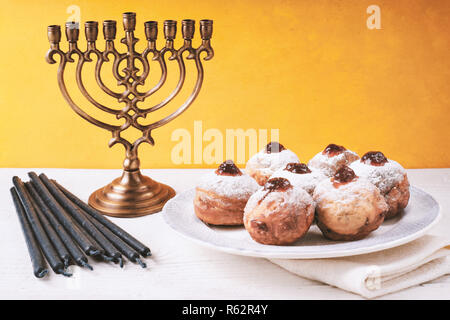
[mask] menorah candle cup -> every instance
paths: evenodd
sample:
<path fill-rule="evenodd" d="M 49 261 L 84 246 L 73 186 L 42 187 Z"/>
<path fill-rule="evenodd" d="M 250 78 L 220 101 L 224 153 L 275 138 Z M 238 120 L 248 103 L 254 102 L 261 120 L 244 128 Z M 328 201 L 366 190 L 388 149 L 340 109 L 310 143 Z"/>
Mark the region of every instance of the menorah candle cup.
<path fill-rule="evenodd" d="M 65 25 L 65 30 L 67 41 L 70 43 L 75 43 L 78 41 L 79 37 L 79 23 L 77 22 L 67 22 Z"/>
<path fill-rule="evenodd" d="M 171 20 L 165 20 L 164 23 L 164 35 L 167 41 L 168 40 L 174 40 L 176 36 L 177 28 L 177 21 Z"/>
<path fill-rule="evenodd" d="M 116 21 L 112 20 L 105 20 L 103 23 L 103 29 L 104 39 L 107 41 L 111 41 L 115 39 L 116 35 Z"/>
<path fill-rule="evenodd" d="M 98 23 L 94 21 L 85 22 L 85 33 L 87 41 L 87 49 L 83 53 L 76 45 L 79 35 L 79 24 L 74 22 L 66 23 L 66 37 L 69 43 L 69 52 L 63 52 L 59 47 L 61 32 L 58 26 L 48 26 L 48 35 L 50 48 L 46 56 L 47 63 L 56 63 L 52 56 L 59 54 L 60 58 L 57 76 L 59 87 L 66 101 L 77 114 L 88 122 L 111 132 L 112 136 L 109 142 L 109 148 L 119 143 L 125 147 L 125 157 L 122 176 L 91 194 L 88 204 L 104 214 L 119 217 L 132 217 L 145 215 L 160 211 L 166 202 L 175 195 L 175 191 L 170 187 L 141 174 L 138 148 L 143 143 L 154 145 L 152 131 L 170 122 L 187 110 L 199 94 L 204 78 L 204 70 L 200 56 L 202 52 L 207 52 L 206 61 L 213 57 L 213 53 L 210 43 L 212 32 L 212 20 L 201 20 L 200 25 L 202 44 L 197 48 L 193 48 L 191 43 L 195 29 L 195 21 L 188 19 L 182 21 L 182 32 L 184 43 L 178 50 L 173 47 L 178 23 L 174 20 L 164 20 L 163 31 L 167 44 L 160 50 L 156 49 L 156 42 L 158 31 L 156 21 L 145 21 L 145 35 L 148 42 L 147 48 L 142 53 L 136 52 L 135 45 L 138 39 L 133 36 L 136 25 L 136 13 L 127 12 L 123 14 L 123 25 L 126 36 L 120 40 L 127 48 L 126 54 L 118 52 L 114 45 L 116 34 L 116 20 L 105 20 L 103 24 L 103 33 L 106 44 L 104 52 L 94 48 L 98 35 Z M 114 115 L 122 121 L 118 124 L 112 124 L 100 121 L 88 114 L 73 100 L 66 87 L 64 74 L 66 65 L 76 61 L 70 56 L 75 53 L 78 59 L 76 70 L 76 81 L 79 89 L 86 100 L 100 110 Z M 183 54 L 187 49 L 190 53 L 187 58 L 193 61 L 197 73 L 196 82 L 191 93 L 179 107 L 167 116 L 149 124 L 142 124 L 138 121 L 149 114 L 166 106 L 179 94 L 182 89 L 186 75 L 186 69 Z M 95 51 L 97 59 L 95 66 L 95 77 L 97 84 L 104 93 L 125 104 L 122 108 L 106 106 L 96 101 L 89 93 L 83 82 L 82 70 L 85 64 L 93 61 L 88 54 Z M 179 76 L 178 84 L 168 97 L 151 106 L 144 106 L 145 100 L 150 97 L 164 85 L 167 75 L 166 59 L 178 64 Z M 161 69 L 160 80 L 155 86 L 144 92 L 138 91 L 138 85 L 143 85 L 150 72 L 148 52 L 153 52 L 153 59 L 158 61 Z M 122 92 L 116 92 L 103 83 L 101 71 L 105 61 L 109 61 L 108 55 L 114 56 L 112 63 L 112 73 L 119 85 L 124 87 Z M 142 136 L 134 141 L 129 141 L 120 135 L 131 126 L 142 132 Z M 137 59 L 143 67 L 141 73 L 135 64 Z M 171 56 L 167 59 L 163 53 L 170 50 Z M 119 66 L 124 65 L 126 61 L 126 68 L 119 70 Z"/>
<path fill-rule="evenodd" d="M 213 26 L 213 22 L 214 21 L 205 19 L 200 21 L 200 31 L 202 40 L 210 40 L 212 36 Z"/>
<path fill-rule="evenodd" d="M 145 28 L 145 32 L 146 38 L 148 42 L 148 48 L 142 54 L 146 56 L 148 52 L 156 52 L 156 42 L 158 34 L 158 25 L 157 21 L 148 21 L 144 23 Z"/>
<path fill-rule="evenodd" d="M 192 40 L 194 35 L 195 29 L 195 21 L 190 19 L 186 19 L 182 21 L 182 34 L 184 39 L 187 40 Z"/>
<path fill-rule="evenodd" d="M 148 41 L 156 41 L 158 33 L 158 25 L 157 21 L 148 21 L 144 23 L 145 28 L 145 32 L 146 38 Z"/>
<path fill-rule="evenodd" d="M 94 21 L 87 21 L 89 22 L 85 22 L 85 32 L 86 40 L 89 42 L 94 42 L 97 40 L 98 34 L 98 22 Z"/>
<path fill-rule="evenodd" d="M 211 36 L 212 38 L 213 26 L 213 21 L 211 20 L 205 19 L 200 21 L 200 32 L 202 40 L 202 45 L 200 46 L 201 50 L 199 51 L 203 51 L 207 52 L 207 56 L 203 60 L 208 60 L 212 59 L 214 55 L 214 51 L 211 46 L 210 42 Z"/>
<path fill-rule="evenodd" d="M 48 39 L 51 45 L 58 45 L 61 40 L 61 29 L 59 25 L 50 25 L 52 26 L 48 26 L 47 33 L 48 31 Z"/>
<path fill-rule="evenodd" d="M 124 30 L 127 31 L 133 31 L 135 30 L 136 22 L 136 13 L 130 12 L 125 12 L 127 13 L 123 13 L 123 22 Z"/>

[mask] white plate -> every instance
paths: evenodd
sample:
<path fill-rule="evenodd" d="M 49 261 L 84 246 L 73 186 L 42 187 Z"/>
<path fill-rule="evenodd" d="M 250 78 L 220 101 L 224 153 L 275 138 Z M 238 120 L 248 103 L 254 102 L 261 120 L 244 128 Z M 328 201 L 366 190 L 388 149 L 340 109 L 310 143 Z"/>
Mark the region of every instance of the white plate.
<path fill-rule="evenodd" d="M 163 210 L 163 216 L 167 224 L 180 234 L 200 244 L 218 250 L 233 254 L 258 257 L 271 258 L 302 259 L 340 257 L 363 254 L 383 250 L 404 244 L 420 237 L 438 221 L 440 216 L 439 205 L 432 196 L 417 188 L 411 186 L 410 190 L 411 194 L 409 204 L 402 214 L 397 217 L 385 221 L 378 229 L 362 240 L 345 242 L 331 241 L 324 238 L 316 225 L 312 225 L 307 234 L 292 245 L 284 246 L 263 245 L 256 242 L 252 239 L 244 227 L 226 227 L 208 226 L 198 219 L 194 212 L 193 201 L 195 188 L 180 194 L 168 201 Z"/>

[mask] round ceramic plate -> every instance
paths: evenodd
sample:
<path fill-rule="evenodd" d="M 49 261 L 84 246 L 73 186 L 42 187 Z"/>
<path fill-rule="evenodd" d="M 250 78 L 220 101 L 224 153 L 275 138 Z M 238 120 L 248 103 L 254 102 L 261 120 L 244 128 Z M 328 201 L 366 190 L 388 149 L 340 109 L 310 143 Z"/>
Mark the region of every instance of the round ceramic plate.
<path fill-rule="evenodd" d="M 382 250 L 401 245 L 416 239 L 421 236 L 437 222 L 440 216 L 439 205 L 432 196 L 417 188 L 411 186 L 410 190 L 411 194 L 409 205 L 399 216 L 386 221 L 366 238 L 357 241 L 339 242 L 325 239 L 316 225 L 312 225 L 307 234 L 292 245 L 285 246 L 263 245 L 256 242 L 252 239 L 244 227 L 227 227 L 209 226 L 198 219 L 194 212 L 193 201 L 196 190 L 192 189 L 180 194 L 168 201 L 163 210 L 164 219 L 169 226 L 182 235 L 200 244 L 218 250 L 233 254 L 269 258 L 302 259 L 339 257 L 363 254 Z"/>

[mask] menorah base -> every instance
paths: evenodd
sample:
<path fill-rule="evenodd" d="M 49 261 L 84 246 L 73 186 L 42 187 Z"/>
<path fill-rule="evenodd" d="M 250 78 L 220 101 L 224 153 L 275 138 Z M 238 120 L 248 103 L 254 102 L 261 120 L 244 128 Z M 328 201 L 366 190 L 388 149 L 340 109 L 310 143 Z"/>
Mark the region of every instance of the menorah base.
<path fill-rule="evenodd" d="M 121 177 L 116 179 L 109 184 L 91 194 L 89 198 L 89 204 L 102 213 L 109 216 L 125 218 L 143 216 L 161 211 L 166 202 L 175 195 L 175 191 L 169 186 L 157 182 L 148 177 L 142 175 L 139 169 L 134 171 L 124 171 Z"/>

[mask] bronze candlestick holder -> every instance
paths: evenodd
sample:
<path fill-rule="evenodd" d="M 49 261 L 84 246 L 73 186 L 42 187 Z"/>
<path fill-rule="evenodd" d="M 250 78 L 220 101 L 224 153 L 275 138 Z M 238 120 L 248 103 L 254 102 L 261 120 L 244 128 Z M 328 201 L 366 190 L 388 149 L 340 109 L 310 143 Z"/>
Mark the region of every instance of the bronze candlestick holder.
<path fill-rule="evenodd" d="M 67 22 L 65 31 L 68 42 L 68 52 L 60 50 L 61 30 L 59 25 L 48 26 L 48 36 L 50 48 L 46 55 L 46 61 L 51 64 L 56 63 L 53 55 L 57 54 L 60 58 L 57 76 L 59 87 L 66 101 L 77 114 L 87 121 L 112 133 L 109 148 L 118 143 L 125 147 L 126 155 L 123 165 L 123 175 L 90 195 L 89 204 L 96 209 L 107 215 L 119 217 L 133 217 L 145 215 L 160 211 L 167 200 L 174 196 L 175 192 L 171 187 L 157 182 L 141 174 L 137 148 L 143 143 L 155 144 L 151 132 L 176 118 L 188 108 L 199 94 L 204 76 L 200 53 L 206 52 L 205 60 L 210 60 L 214 54 L 210 41 L 212 34 L 213 20 L 200 20 L 201 45 L 197 48 L 192 48 L 192 41 L 195 29 L 195 20 L 182 20 L 183 45 L 178 49 L 173 48 L 177 29 L 177 22 L 173 20 L 164 21 L 165 46 L 161 50 L 155 49 L 158 30 L 156 21 L 145 21 L 145 33 L 148 44 L 141 54 L 134 49 L 138 40 L 134 35 L 137 14 L 129 12 L 123 14 L 123 23 L 125 35 L 120 41 L 127 46 L 127 53 L 121 53 L 116 50 L 114 43 L 116 35 L 116 21 L 106 19 L 103 23 L 103 32 L 106 43 L 104 52 L 97 49 L 96 44 L 98 33 L 98 22 L 94 21 L 85 22 L 85 32 L 87 43 L 87 51 L 81 51 L 77 45 L 79 34 L 79 25 L 75 22 Z M 76 70 L 76 81 L 80 91 L 87 100 L 100 110 L 115 115 L 117 119 L 125 119 L 123 125 L 113 125 L 97 120 L 82 110 L 72 99 L 67 90 L 64 79 L 64 71 L 67 64 L 76 62 L 72 55 L 78 55 Z M 183 53 L 188 52 L 186 59 L 194 61 L 197 71 L 197 79 L 192 92 L 185 102 L 175 111 L 161 120 L 145 125 L 139 123 L 138 118 L 145 118 L 150 113 L 162 108 L 174 99 L 183 87 L 186 73 Z M 101 104 L 91 97 L 84 85 L 82 78 L 82 70 L 85 63 L 93 61 L 91 54 L 96 55 L 95 76 L 98 86 L 108 95 L 125 104 L 122 109 L 114 109 Z M 179 80 L 174 90 L 161 102 L 146 109 L 137 105 L 160 89 L 166 81 L 167 71 L 165 54 L 170 53 L 168 60 L 176 60 L 179 68 Z M 158 62 L 162 72 L 159 82 L 147 92 L 139 92 L 137 86 L 142 86 L 149 75 L 149 67 L 148 56 L 151 52 L 153 60 Z M 113 55 L 112 72 L 119 86 L 124 86 L 123 93 L 116 92 L 107 87 L 102 80 L 101 71 L 103 64 Z M 121 136 L 121 132 L 132 126 L 142 132 L 142 136 L 132 143 Z M 135 65 L 136 59 L 143 65 L 142 73 Z M 125 59 L 126 67 L 119 72 L 119 66 Z"/>

